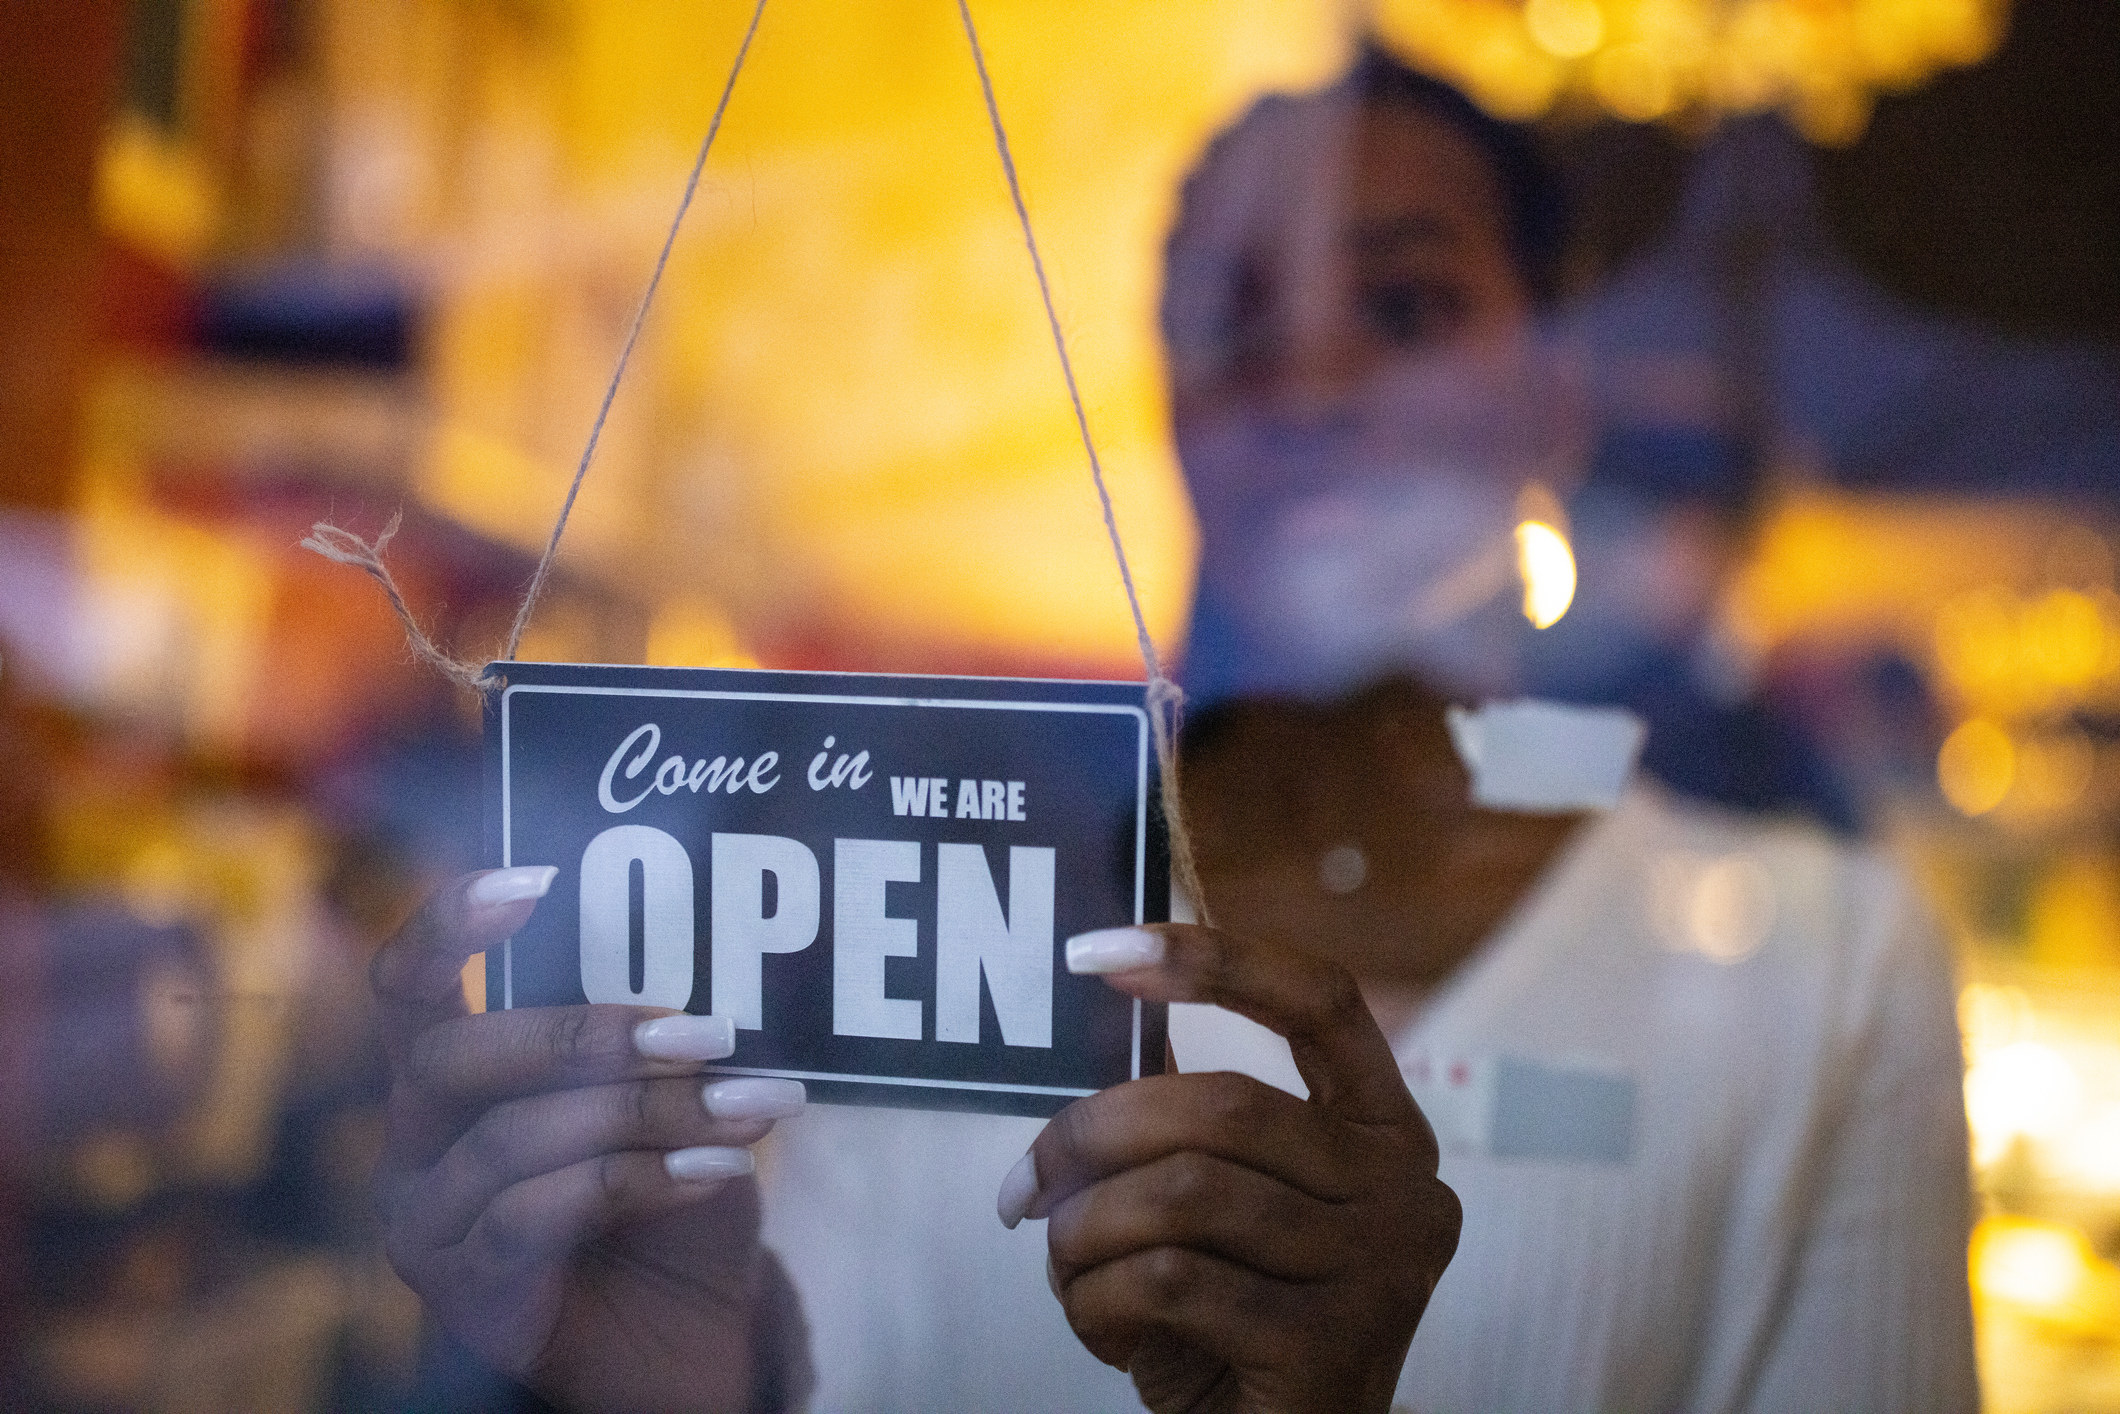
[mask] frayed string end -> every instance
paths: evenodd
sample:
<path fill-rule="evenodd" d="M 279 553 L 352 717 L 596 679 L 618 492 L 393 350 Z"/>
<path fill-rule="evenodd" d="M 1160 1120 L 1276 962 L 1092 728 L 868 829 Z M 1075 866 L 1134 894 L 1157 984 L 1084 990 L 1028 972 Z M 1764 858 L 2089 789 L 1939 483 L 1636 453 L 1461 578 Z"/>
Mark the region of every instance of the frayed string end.
<path fill-rule="evenodd" d="M 402 513 L 395 513 L 372 542 L 328 522 L 316 522 L 301 546 L 329 560 L 362 570 L 381 586 L 406 635 L 407 643 L 415 657 L 460 686 L 482 693 L 497 690 L 502 684 L 498 677 L 448 654 L 421 628 L 382 557 L 384 550 L 402 526 Z"/>

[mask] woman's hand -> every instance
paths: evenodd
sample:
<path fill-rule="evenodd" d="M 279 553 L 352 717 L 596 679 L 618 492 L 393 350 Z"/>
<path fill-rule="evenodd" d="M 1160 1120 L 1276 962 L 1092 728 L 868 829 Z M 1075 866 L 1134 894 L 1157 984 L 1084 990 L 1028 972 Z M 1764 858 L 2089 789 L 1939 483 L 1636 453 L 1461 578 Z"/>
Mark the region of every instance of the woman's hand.
<path fill-rule="evenodd" d="M 726 1410 L 793 1406 L 808 1375 L 802 1328 L 791 1287 L 758 1240 L 759 1208 L 748 1147 L 805 1102 L 800 1084 L 735 1078 L 701 1088 L 703 1064 L 731 1053 L 734 1029 L 725 1019 L 611 1004 L 465 1014 L 458 977 L 464 961 L 523 927 L 554 871 L 519 867 L 467 877 L 440 891 L 379 955 L 370 974 L 382 1008 L 392 1080 L 378 1187 L 392 1264 L 447 1330 L 492 1367 L 565 1407 Z"/>
<path fill-rule="evenodd" d="M 1117 988 L 1148 1001 L 1217 1003 L 1285 1035 L 1312 1096 L 1306 1102 L 1236 1073 L 1148 1076 L 1077 1102 L 1053 1119 L 1003 1185 L 998 1208 L 1008 1226 L 1025 1216 L 1047 1217 L 1050 1275 L 1071 1326 L 1094 1355 L 1131 1373 L 1143 1401 L 1156 1412 L 1284 1414 L 1388 1410 L 1414 1329 L 1457 1243 L 1462 1212 L 1454 1193 L 1437 1178 L 1438 1146 L 1350 975 L 1334 965 L 1259 948 L 1205 927 L 1163 925 L 1082 935 L 1067 944 L 1070 971 L 1102 973 Z"/>

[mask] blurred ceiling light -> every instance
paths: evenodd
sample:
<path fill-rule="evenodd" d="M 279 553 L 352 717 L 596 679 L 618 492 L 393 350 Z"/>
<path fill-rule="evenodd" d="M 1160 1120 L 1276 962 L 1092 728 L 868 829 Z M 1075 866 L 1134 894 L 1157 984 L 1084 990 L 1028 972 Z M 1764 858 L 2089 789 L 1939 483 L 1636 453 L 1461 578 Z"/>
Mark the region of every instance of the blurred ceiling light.
<path fill-rule="evenodd" d="M 2044 1042 L 2025 1040 L 2003 1045 L 1977 1058 L 1965 1078 L 1967 1116 L 1973 1139 L 1975 1163 L 1985 1167 L 2002 1157 L 2016 1139 L 2047 1140 L 2061 1133 L 2075 1116 L 2082 1100 L 2082 1081 L 2066 1057 Z"/>
<path fill-rule="evenodd" d="M 1996 808 L 2008 793 L 2016 775 L 2016 752 L 2008 733 L 1991 721 L 1979 717 L 1963 723 L 1946 738 L 1938 754 L 1938 784 L 1947 801 L 1963 814 L 1974 817 Z"/>
<path fill-rule="evenodd" d="M 1597 50 L 1605 36 L 1604 16 L 1594 0 L 1527 0 L 1523 13 L 1525 27 L 1535 42 L 1550 54 L 1563 59 L 1581 58 Z"/>
<path fill-rule="evenodd" d="M 1653 49 L 1639 42 L 1612 47 L 1598 55 L 1591 69 L 1591 86 L 1598 100 L 1615 115 L 1632 122 L 1654 121 L 1670 112 L 1678 97 L 1671 65 Z"/>
<path fill-rule="evenodd" d="M 1577 584 L 1577 567 L 1567 538 L 1552 525 L 1540 520 L 1525 520 L 1516 527 L 1518 566 L 1524 589 L 1523 612 L 1536 629 L 1546 629 L 1560 620 L 1570 608 Z"/>
<path fill-rule="evenodd" d="M 1380 37 L 1418 65 L 1456 83 L 1498 116 L 1533 119 L 1568 98 L 1583 99 L 1621 118 L 1638 122 L 1682 114 L 1714 117 L 1779 109 L 1814 143 L 1847 143 L 1862 135 L 1876 95 L 1908 90 L 1946 69 L 1978 63 L 1994 51 L 2004 29 L 2008 0 L 1373 0 L 1373 27 Z"/>

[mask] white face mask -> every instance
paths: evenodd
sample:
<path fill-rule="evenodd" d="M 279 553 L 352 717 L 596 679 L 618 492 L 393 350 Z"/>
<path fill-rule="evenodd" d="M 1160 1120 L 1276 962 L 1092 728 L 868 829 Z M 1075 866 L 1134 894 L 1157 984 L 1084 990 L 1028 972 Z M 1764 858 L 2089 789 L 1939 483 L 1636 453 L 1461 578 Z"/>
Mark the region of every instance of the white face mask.
<path fill-rule="evenodd" d="M 1483 475 L 1433 470 L 1385 482 L 1346 487 L 1291 503 L 1265 528 L 1256 581 L 1259 637 L 1286 675 L 1302 685 L 1330 689 L 1396 671 L 1410 671 L 1442 690 L 1473 697 L 1512 690 L 1521 624 L 1515 612 L 1514 489 Z"/>
<path fill-rule="evenodd" d="M 1519 497 L 1534 482 L 1563 493 L 1575 478 L 1582 453 L 1578 390 L 1572 362 L 1528 336 L 1394 363 L 1325 401 L 1293 410 L 1282 400 L 1233 396 L 1215 408 L 1198 410 L 1179 425 L 1179 443 L 1203 526 L 1202 597 L 1240 630 L 1246 661 L 1227 664 L 1223 676 L 1231 687 L 1333 692 L 1393 671 L 1412 672 L 1453 695 L 1476 696 L 1515 690 L 1521 633 L 1514 535 Z"/>

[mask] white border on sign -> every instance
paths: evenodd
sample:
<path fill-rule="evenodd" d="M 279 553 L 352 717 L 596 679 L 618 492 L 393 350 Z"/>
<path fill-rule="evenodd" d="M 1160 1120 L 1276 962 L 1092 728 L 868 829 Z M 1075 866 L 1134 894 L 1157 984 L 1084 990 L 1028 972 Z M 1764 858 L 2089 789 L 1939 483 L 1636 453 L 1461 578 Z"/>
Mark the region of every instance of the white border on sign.
<path fill-rule="evenodd" d="M 595 686 L 576 684 L 513 684 L 503 690 L 501 708 L 502 868 L 512 867 L 511 698 L 519 692 L 577 695 L 763 701 L 885 707 L 941 708 L 1130 715 L 1137 720 L 1137 774 L 1135 924 L 1145 922 L 1146 822 L 1149 734 L 1145 709 L 1124 704 L 1054 703 L 1001 700 L 955 699 Z M 1095 1091 L 1060 1087 L 725 1067 L 714 1067 L 717 1071 L 795 1079 L 1046 1095 L 1087 1096 Z M 1132 1011 L 1131 1077 L 1140 1079 L 1144 1003 L 1135 998 Z M 512 1009 L 512 937 L 502 942 L 502 1010 Z"/>

